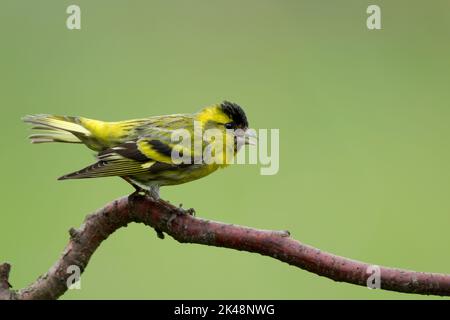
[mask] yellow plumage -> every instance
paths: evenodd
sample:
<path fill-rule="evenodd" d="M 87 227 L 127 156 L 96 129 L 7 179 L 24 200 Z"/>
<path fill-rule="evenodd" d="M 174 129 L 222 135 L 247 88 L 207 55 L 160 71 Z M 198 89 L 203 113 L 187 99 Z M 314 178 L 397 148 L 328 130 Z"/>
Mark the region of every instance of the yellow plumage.
<path fill-rule="evenodd" d="M 45 115 L 34 115 L 23 117 L 24 121 L 33 124 L 35 129 L 40 132 L 29 136 L 32 143 L 60 142 L 67 143 L 80 143 L 97 152 L 98 161 L 91 165 L 78 171 L 62 176 L 59 180 L 118 176 L 122 177 L 138 189 L 149 191 L 153 196 L 158 197 L 159 186 L 180 184 L 201 178 L 213 172 L 223 165 L 219 163 L 204 163 L 176 164 L 172 159 L 172 151 L 182 152 L 193 158 L 197 155 L 195 149 L 186 149 L 170 140 L 175 130 L 184 129 L 195 137 L 198 133 L 194 123 L 199 123 L 202 129 L 219 129 L 229 140 L 230 134 L 228 129 L 238 129 L 247 130 L 248 124 L 244 111 L 237 104 L 226 102 L 205 108 L 194 114 L 177 114 L 114 122 L 107 122 L 80 117 Z"/>

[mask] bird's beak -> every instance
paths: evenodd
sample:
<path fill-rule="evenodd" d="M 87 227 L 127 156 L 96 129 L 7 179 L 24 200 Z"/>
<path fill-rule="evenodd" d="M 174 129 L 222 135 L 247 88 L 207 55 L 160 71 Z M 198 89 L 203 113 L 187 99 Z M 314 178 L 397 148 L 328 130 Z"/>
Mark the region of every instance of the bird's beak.
<path fill-rule="evenodd" d="M 256 131 L 252 129 L 247 129 L 244 134 L 245 144 L 248 145 L 256 145 L 257 143 L 257 138 Z"/>

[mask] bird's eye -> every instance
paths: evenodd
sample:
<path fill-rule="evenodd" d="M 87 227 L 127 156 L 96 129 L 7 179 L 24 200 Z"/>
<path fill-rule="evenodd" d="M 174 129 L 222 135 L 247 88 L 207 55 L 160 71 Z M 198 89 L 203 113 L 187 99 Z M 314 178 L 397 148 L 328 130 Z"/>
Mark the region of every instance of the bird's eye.
<path fill-rule="evenodd" d="M 232 122 L 228 123 L 226 123 L 225 126 L 226 129 L 233 129 L 234 125 L 234 123 Z"/>

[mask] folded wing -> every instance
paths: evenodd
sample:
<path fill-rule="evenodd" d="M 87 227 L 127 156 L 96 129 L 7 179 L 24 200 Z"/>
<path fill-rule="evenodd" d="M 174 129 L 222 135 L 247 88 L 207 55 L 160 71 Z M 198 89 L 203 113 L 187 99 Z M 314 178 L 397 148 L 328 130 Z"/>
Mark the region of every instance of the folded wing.
<path fill-rule="evenodd" d="M 59 178 L 59 180 L 93 178 L 113 176 L 120 176 L 124 177 L 142 174 L 151 171 L 153 166 L 156 164 L 155 171 L 162 165 L 176 166 L 172 158 L 172 154 L 175 150 L 176 154 L 191 157 L 191 149 L 184 147 L 179 144 L 170 142 L 170 133 L 165 135 L 157 134 L 144 136 L 134 141 L 129 141 L 103 151 L 99 153 L 97 162 L 78 171 L 70 173 Z"/>

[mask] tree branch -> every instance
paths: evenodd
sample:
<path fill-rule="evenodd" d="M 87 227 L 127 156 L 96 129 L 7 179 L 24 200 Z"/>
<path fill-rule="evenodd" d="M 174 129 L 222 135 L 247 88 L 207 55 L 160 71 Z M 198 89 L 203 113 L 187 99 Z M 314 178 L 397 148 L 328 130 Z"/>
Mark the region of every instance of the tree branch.
<path fill-rule="evenodd" d="M 56 299 L 65 293 L 68 288 L 67 281 L 71 275 L 69 267 L 78 266 L 81 272 L 86 268 L 90 258 L 101 243 L 116 230 L 132 222 L 143 223 L 157 230 L 159 237 L 165 232 L 181 243 L 194 243 L 259 253 L 279 260 L 308 271 L 338 281 L 365 286 L 374 266 L 369 264 L 334 255 L 301 243 L 291 238 L 288 231 L 279 231 L 261 230 L 195 218 L 186 211 L 161 200 L 156 201 L 143 196 L 130 196 L 115 200 L 93 214 L 88 215 L 79 229 L 70 229 L 70 240 L 62 255 L 49 271 L 27 287 L 17 291 L 11 290 L 8 280 L 10 265 L 6 263 L 0 265 L 0 299 Z M 382 289 L 407 293 L 450 296 L 450 274 L 427 273 L 384 267 L 379 267 L 380 283 Z"/>

